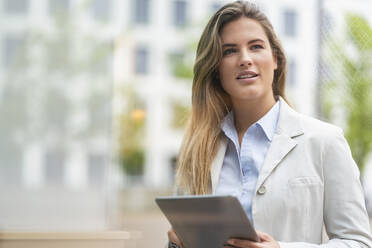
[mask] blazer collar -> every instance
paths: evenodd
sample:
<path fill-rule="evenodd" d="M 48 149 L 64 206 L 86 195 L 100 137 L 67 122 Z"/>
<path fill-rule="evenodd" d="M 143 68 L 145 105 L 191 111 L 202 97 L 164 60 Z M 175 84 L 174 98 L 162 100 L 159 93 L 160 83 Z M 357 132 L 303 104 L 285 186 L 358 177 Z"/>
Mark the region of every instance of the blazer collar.
<path fill-rule="evenodd" d="M 300 114 L 298 113 L 289 106 L 282 97 L 279 96 L 280 106 L 280 110 L 278 124 L 276 132 L 276 134 L 285 134 L 290 137 L 292 138 L 304 134 L 303 129 L 301 125 L 299 117 L 300 117 Z"/>
<path fill-rule="evenodd" d="M 300 114 L 296 113 L 280 96 L 280 111 L 277 130 L 272 141 L 263 164 L 260 171 L 256 186 L 256 191 L 263 185 L 265 181 L 271 174 L 284 158 L 287 154 L 291 152 L 297 145 L 297 140 L 294 138 L 301 135 L 304 133 L 300 120 Z"/>
<path fill-rule="evenodd" d="M 271 144 L 260 172 L 256 187 L 257 190 L 264 182 L 274 169 L 282 160 L 297 144 L 294 138 L 303 134 L 304 133 L 299 119 L 300 115 L 289 106 L 282 97 L 279 97 L 280 104 L 280 108 L 278 124 Z M 214 193 L 218 183 L 219 176 L 222 166 L 228 142 L 227 138 L 223 136 L 220 141 L 219 148 L 211 166 L 211 193 Z"/>

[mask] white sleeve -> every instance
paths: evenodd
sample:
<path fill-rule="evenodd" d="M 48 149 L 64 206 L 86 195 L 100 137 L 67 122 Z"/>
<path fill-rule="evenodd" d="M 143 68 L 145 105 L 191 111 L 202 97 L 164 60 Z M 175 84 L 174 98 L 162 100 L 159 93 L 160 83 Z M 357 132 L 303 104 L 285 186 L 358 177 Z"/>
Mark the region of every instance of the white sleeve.
<path fill-rule="evenodd" d="M 372 241 L 368 215 L 365 206 L 364 195 L 359 176 L 359 170 L 351 155 L 350 149 L 341 131 L 323 138 L 327 139 L 323 148 L 322 162 L 324 177 L 324 222 L 329 239 L 327 243 L 321 245 L 299 242 L 279 242 L 281 248 L 315 248 L 319 247 L 330 248 L 349 248 L 353 247 L 358 248 L 372 248 Z"/>

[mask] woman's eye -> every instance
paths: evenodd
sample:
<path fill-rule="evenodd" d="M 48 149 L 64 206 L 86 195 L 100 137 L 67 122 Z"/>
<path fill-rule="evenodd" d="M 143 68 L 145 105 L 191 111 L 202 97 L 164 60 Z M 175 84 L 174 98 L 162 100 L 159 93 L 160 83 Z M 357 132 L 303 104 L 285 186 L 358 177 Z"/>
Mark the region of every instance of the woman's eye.
<path fill-rule="evenodd" d="M 236 52 L 236 49 L 230 48 L 231 49 L 227 49 L 223 51 L 223 55 L 228 55 L 232 53 Z"/>
<path fill-rule="evenodd" d="M 253 50 L 259 49 L 263 48 L 263 46 L 258 44 L 254 45 L 250 48 Z"/>

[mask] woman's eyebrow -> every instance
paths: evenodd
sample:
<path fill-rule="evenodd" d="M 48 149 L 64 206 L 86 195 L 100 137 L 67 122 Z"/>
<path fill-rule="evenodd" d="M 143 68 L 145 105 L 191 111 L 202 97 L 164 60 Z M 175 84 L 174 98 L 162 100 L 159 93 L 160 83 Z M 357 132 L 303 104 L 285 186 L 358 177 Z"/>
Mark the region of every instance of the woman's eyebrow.
<path fill-rule="evenodd" d="M 254 39 L 249 41 L 248 44 L 250 44 L 258 42 L 264 43 L 264 40 L 257 38 L 259 39 Z M 222 45 L 223 48 L 228 47 L 233 47 L 238 46 L 234 43 L 226 43 Z"/>
<path fill-rule="evenodd" d="M 237 45 L 233 43 L 227 43 L 222 45 L 223 49 L 225 47 L 233 47 Z"/>
<path fill-rule="evenodd" d="M 257 38 L 259 39 L 255 39 L 248 42 L 248 44 L 255 43 L 255 42 L 259 42 L 264 43 L 264 40 Z"/>

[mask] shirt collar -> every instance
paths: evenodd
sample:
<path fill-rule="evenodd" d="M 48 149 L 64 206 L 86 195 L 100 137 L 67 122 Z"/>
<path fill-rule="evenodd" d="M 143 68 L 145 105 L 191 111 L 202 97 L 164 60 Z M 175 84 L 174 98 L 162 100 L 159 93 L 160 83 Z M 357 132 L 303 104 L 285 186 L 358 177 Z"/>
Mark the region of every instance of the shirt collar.
<path fill-rule="evenodd" d="M 233 140 L 233 137 L 236 136 L 237 136 L 235 127 L 234 122 L 234 112 L 232 111 L 230 111 L 225 117 L 222 122 L 222 123 L 221 127 L 226 136 Z"/>
<path fill-rule="evenodd" d="M 277 125 L 279 115 L 280 105 L 278 100 L 273 107 L 259 120 L 258 119 L 257 123 L 263 130 L 267 138 L 271 141 L 275 133 Z"/>
<path fill-rule="evenodd" d="M 261 127 L 265 134 L 267 138 L 271 141 L 275 133 L 277 125 L 279 115 L 280 105 L 278 100 L 271 109 L 259 120 L 254 124 L 253 125 L 257 124 Z M 232 136 L 237 136 L 236 131 L 234 123 L 234 112 L 230 111 L 225 117 L 222 122 L 222 123 L 221 127 L 226 136 L 232 138 Z"/>

